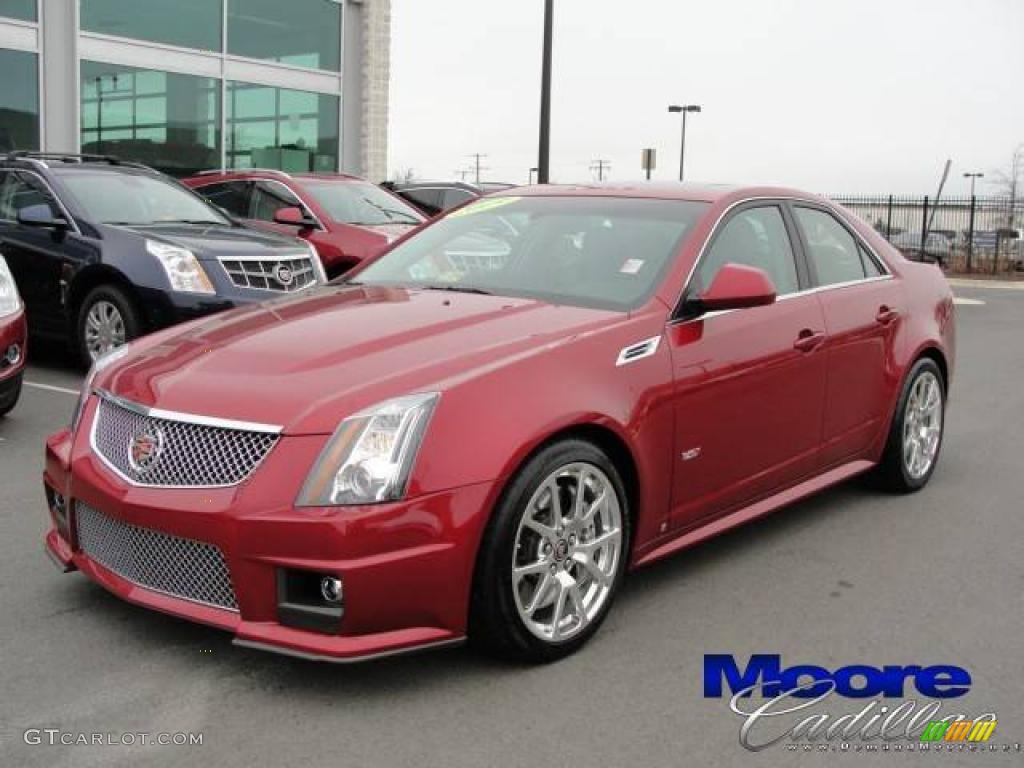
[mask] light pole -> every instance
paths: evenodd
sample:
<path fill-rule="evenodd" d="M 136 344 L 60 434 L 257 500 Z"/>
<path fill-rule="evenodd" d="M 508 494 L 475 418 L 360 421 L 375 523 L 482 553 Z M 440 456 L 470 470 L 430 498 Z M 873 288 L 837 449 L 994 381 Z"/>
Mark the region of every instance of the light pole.
<path fill-rule="evenodd" d="M 965 178 L 969 178 L 971 187 L 971 195 L 972 199 L 975 195 L 975 183 L 977 179 L 984 177 L 984 174 L 979 172 L 975 172 L 971 173 L 964 173 L 963 176 Z"/>
<path fill-rule="evenodd" d="M 688 113 L 699 113 L 703 110 L 700 105 L 670 105 L 667 110 L 671 113 L 680 113 L 682 117 L 681 147 L 679 180 L 684 181 L 685 157 L 686 129 L 686 119 Z"/>
<path fill-rule="evenodd" d="M 545 0 L 544 32 L 542 66 L 542 74 L 538 165 L 537 184 L 549 184 L 550 158 L 551 89 L 552 71 L 552 52 L 554 0 Z"/>

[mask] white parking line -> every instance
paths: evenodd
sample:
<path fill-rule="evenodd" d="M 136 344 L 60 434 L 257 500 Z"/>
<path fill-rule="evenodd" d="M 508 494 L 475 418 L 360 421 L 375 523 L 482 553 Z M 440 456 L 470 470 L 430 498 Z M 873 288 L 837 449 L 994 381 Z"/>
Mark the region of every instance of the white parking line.
<path fill-rule="evenodd" d="M 28 381 L 24 381 L 24 386 L 30 387 L 42 390 L 56 392 L 77 397 L 80 394 L 80 390 L 73 389 L 51 385 Z"/>
<path fill-rule="evenodd" d="M 984 305 L 987 303 L 982 300 L 962 297 L 954 297 L 954 305 L 966 305 L 970 306 L 979 305 Z"/>

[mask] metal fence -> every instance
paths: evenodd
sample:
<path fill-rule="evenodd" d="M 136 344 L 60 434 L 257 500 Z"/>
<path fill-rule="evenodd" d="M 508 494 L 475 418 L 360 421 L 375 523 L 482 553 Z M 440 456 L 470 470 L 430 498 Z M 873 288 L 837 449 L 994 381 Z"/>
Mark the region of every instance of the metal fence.
<path fill-rule="evenodd" d="M 1024 269 L 1024 199 L 997 197 L 942 198 L 937 203 L 928 197 L 830 195 L 831 199 L 860 216 L 910 258 L 940 262 L 949 270 L 957 272 L 978 272 L 995 274 Z"/>

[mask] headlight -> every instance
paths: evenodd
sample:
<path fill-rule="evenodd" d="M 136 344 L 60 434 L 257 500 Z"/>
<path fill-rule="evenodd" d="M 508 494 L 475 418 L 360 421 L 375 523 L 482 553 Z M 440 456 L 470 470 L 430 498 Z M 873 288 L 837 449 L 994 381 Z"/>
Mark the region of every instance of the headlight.
<path fill-rule="evenodd" d="M 2 255 L 0 255 L 0 317 L 11 315 L 18 311 L 21 307 L 21 302 L 16 284 Z"/>
<path fill-rule="evenodd" d="M 172 289 L 176 291 L 203 294 L 214 294 L 215 291 L 204 269 L 192 252 L 184 248 L 146 239 L 146 248 L 149 253 L 158 259 L 165 270 Z"/>
<path fill-rule="evenodd" d="M 342 506 L 368 504 L 397 500 L 404 497 L 412 468 L 430 417 L 439 397 L 438 393 L 426 393 L 392 399 L 343 420 L 326 445 L 300 493 L 296 506 Z"/>
<path fill-rule="evenodd" d="M 308 241 L 305 242 L 310 252 L 310 256 L 313 264 L 315 273 L 317 277 L 317 283 L 322 285 L 327 282 L 326 272 L 318 251 L 314 245 Z"/>
<path fill-rule="evenodd" d="M 129 347 L 123 346 L 113 350 L 96 360 L 91 367 L 87 376 L 84 381 L 72 419 L 72 434 L 76 433 L 87 401 L 92 392 L 94 381 L 98 374 L 125 356 L 129 351 Z"/>

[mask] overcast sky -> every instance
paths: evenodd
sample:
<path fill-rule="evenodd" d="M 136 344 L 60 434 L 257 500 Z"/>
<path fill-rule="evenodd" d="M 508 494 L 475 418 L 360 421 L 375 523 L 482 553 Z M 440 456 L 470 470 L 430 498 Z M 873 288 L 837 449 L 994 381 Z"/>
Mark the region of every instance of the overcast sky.
<path fill-rule="evenodd" d="M 648 145 L 658 150 L 657 179 L 678 177 L 680 117 L 666 113 L 669 103 L 698 103 L 705 111 L 687 121 L 687 176 L 688 180 L 779 183 L 819 192 L 934 193 L 946 157 L 953 159 L 952 194 L 967 191 L 962 172 L 1007 167 L 1014 147 L 1024 140 L 1024 0 L 556 0 L 553 108 L 552 178 L 560 182 L 592 179 L 591 162 L 600 158 L 611 162 L 610 179 L 640 179 L 640 150 Z M 543 0 L 393 0 L 390 169 L 414 169 L 417 177 L 450 179 L 473 163 L 469 153 L 486 153 L 484 179 L 523 183 L 536 163 Z"/>

